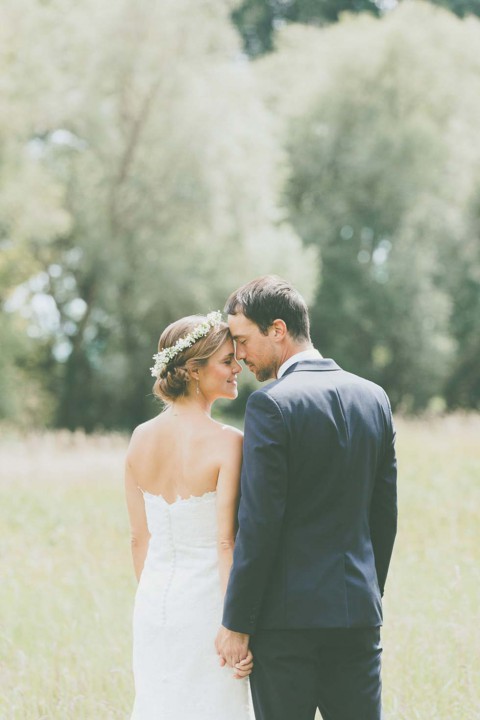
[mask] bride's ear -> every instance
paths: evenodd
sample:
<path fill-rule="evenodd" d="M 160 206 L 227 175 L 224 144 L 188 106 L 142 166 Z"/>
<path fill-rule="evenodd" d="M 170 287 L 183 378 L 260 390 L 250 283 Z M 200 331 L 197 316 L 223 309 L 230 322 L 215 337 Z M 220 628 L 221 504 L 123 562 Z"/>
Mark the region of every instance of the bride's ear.
<path fill-rule="evenodd" d="M 187 363 L 186 368 L 190 378 L 195 381 L 199 381 L 199 374 L 198 367 L 194 364 Z"/>

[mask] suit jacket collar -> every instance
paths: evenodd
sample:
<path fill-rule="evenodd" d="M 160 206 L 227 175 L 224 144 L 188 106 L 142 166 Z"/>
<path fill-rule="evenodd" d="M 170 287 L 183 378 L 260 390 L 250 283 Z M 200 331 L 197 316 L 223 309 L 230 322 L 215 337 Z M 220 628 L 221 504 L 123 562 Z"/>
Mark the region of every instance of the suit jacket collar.
<path fill-rule="evenodd" d="M 338 371 L 342 369 L 331 359 L 318 358 L 320 359 L 304 360 L 300 361 L 288 367 L 280 380 L 293 372 L 307 372 Z"/>

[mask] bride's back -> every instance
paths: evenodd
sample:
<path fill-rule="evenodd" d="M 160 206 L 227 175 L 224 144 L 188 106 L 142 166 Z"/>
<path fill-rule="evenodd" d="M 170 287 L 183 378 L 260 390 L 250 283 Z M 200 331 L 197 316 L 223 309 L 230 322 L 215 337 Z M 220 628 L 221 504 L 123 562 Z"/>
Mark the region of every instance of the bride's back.
<path fill-rule="evenodd" d="M 161 495 L 167 503 L 172 503 L 180 497 L 200 496 L 216 489 L 221 460 L 223 443 L 223 433 L 229 430 L 207 416 L 199 413 L 192 414 L 175 411 L 171 408 L 157 417 L 139 426 L 136 430 L 132 451 L 129 455 L 129 464 L 138 485 L 141 489 L 155 495 Z"/>

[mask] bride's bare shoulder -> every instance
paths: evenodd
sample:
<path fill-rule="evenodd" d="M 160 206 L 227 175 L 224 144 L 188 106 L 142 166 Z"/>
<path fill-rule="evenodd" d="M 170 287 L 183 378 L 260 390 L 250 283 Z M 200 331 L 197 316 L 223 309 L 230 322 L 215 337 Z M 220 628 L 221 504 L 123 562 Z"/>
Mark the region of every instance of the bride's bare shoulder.
<path fill-rule="evenodd" d="M 227 444 L 229 446 L 242 446 L 243 440 L 243 432 L 239 429 L 233 426 L 223 423 L 216 421 L 216 431 L 223 445 Z"/>
<path fill-rule="evenodd" d="M 164 422 L 161 414 L 137 426 L 134 430 L 131 437 L 129 447 L 129 453 L 134 453 L 148 443 L 157 438 Z"/>
<path fill-rule="evenodd" d="M 224 423 L 218 423 L 218 442 L 216 443 L 219 453 L 220 467 L 234 467 L 238 469 L 241 464 L 243 452 L 243 433 L 237 428 Z"/>

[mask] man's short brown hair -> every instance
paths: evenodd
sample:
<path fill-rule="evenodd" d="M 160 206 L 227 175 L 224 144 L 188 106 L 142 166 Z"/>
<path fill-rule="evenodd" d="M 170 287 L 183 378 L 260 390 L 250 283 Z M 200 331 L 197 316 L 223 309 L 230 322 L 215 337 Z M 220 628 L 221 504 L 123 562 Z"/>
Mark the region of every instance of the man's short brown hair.
<path fill-rule="evenodd" d="M 289 334 L 296 340 L 310 340 L 310 326 L 307 306 L 302 296 L 290 283 L 275 275 L 267 275 L 256 279 L 241 287 L 231 294 L 226 303 L 224 311 L 231 315 L 242 314 L 257 325 L 263 334 L 267 334 L 269 328 L 276 319 L 282 319 L 286 324 Z"/>

